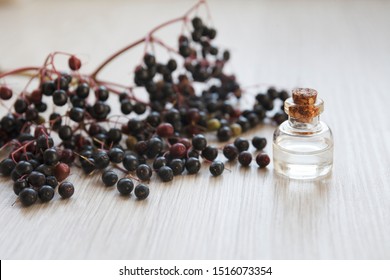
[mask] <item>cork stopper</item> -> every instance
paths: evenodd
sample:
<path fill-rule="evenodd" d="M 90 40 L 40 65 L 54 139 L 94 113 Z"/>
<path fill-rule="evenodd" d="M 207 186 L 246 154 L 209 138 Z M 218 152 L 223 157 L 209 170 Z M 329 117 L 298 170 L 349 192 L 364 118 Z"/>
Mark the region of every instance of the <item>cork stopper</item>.
<path fill-rule="evenodd" d="M 296 121 L 304 123 L 308 123 L 312 122 L 313 118 L 317 116 L 323 112 L 323 101 L 317 97 L 317 91 L 313 89 L 307 88 L 297 88 L 292 91 L 292 98 L 287 99 L 285 102 L 285 111 L 290 117 L 295 119 Z"/>
<path fill-rule="evenodd" d="M 307 88 L 297 88 L 292 91 L 292 97 L 295 104 L 300 105 L 312 105 L 316 102 L 317 96 L 317 91 L 313 89 Z"/>

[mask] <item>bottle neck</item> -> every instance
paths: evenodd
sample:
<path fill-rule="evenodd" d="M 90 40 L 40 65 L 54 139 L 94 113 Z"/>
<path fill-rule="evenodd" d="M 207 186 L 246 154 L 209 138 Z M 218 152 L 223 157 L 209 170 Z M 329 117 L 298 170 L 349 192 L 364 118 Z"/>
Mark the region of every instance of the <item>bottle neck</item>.
<path fill-rule="evenodd" d="M 319 127 L 320 121 L 320 117 L 318 114 L 316 117 L 312 118 L 311 122 L 301 122 L 297 120 L 297 119 L 290 116 L 288 118 L 288 124 L 293 128 L 299 130 L 305 131 L 309 131 L 314 130 Z"/>

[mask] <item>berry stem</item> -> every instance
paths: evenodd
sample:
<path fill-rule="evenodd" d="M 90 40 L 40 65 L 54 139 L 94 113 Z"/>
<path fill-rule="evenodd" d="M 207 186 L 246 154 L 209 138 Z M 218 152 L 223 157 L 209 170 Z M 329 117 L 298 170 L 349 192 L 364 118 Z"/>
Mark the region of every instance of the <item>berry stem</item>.
<path fill-rule="evenodd" d="M 22 74 L 26 72 L 33 71 L 39 71 L 42 69 L 39 67 L 22 67 L 24 68 L 20 68 L 9 71 L 2 73 L 0 73 L 0 79 L 5 77 L 7 76 L 14 75 L 18 75 Z"/>
<path fill-rule="evenodd" d="M 129 45 L 118 51 L 105 60 L 94 72 L 90 75 L 92 79 L 96 80 L 96 78 L 99 72 L 108 64 L 113 60 L 125 52 L 134 47 L 144 42 L 146 38 L 142 38 Z"/>

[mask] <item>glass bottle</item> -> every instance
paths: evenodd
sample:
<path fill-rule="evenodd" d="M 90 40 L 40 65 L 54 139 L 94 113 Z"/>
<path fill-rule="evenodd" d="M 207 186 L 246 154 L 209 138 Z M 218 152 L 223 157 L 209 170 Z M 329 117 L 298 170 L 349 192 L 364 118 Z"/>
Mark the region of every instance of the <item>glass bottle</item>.
<path fill-rule="evenodd" d="M 284 104 L 284 110 L 288 115 L 288 119 L 284 122 L 275 130 L 273 138 L 273 160 L 276 173 L 294 179 L 313 179 L 325 176 L 331 171 L 333 163 L 333 138 L 331 130 L 324 122 L 320 121 L 320 115 L 323 111 L 324 105 L 323 100 L 317 98 L 317 91 L 313 89 L 303 88 L 298 88 L 293 90 L 292 97 L 287 99 Z"/>

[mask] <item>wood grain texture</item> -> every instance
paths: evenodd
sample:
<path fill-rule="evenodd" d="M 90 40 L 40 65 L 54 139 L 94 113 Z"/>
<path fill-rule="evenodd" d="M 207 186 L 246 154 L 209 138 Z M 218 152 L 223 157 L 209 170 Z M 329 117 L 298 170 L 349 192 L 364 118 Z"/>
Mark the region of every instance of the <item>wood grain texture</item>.
<path fill-rule="evenodd" d="M 387 111 L 390 100 L 390 1 L 226 1 L 210 0 L 215 27 L 220 31 L 216 42 L 231 49 L 233 56 L 230 67 L 235 72 L 243 85 L 268 83 L 285 87 L 305 86 L 315 88 L 326 102 L 323 118 L 333 130 L 335 141 L 335 159 L 333 174 L 322 181 L 312 182 L 289 181 L 275 176 L 272 165 L 265 170 L 258 170 L 253 163 L 249 169 L 231 165 L 231 171 L 218 178 L 211 178 L 206 167 L 198 175 L 177 177 L 172 184 L 151 183 L 151 196 L 145 201 L 121 198 L 115 190 L 102 187 L 99 176 L 85 178 L 76 172 L 71 178 L 77 188 L 75 196 L 66 202 L 57 198 L 53 203 L 37 205 L 27 209 L 12 205 L 16 198 L 8 181 L 0 179 L 0 259 L 264 259 L 390 259 L 390 128 Z M 1 69 L 8 69 L 26 65 L 40 65 L 49 51 L 62 50 L 78 53 L 87 61 L 86 70 L 91 70 L 114 50 L 139 38 L 158 23 L 181 14 L 194 2 L 190 1 L 138 1 L 127 1 L 20 1 L 0 7 Z M 107 78 L 125 80 L 140 58 L 138 53 L 114 64 L 112 70 L 104 73 Z M 265 135 L 270 143 L 274 127 L 265 125 L 244 135 L 250 137 L 255 134 Z M 178 31 L 169 30 L 160 35 L 174 42 Z M 271 154 L 271 144 L 265 150 Z"/>

